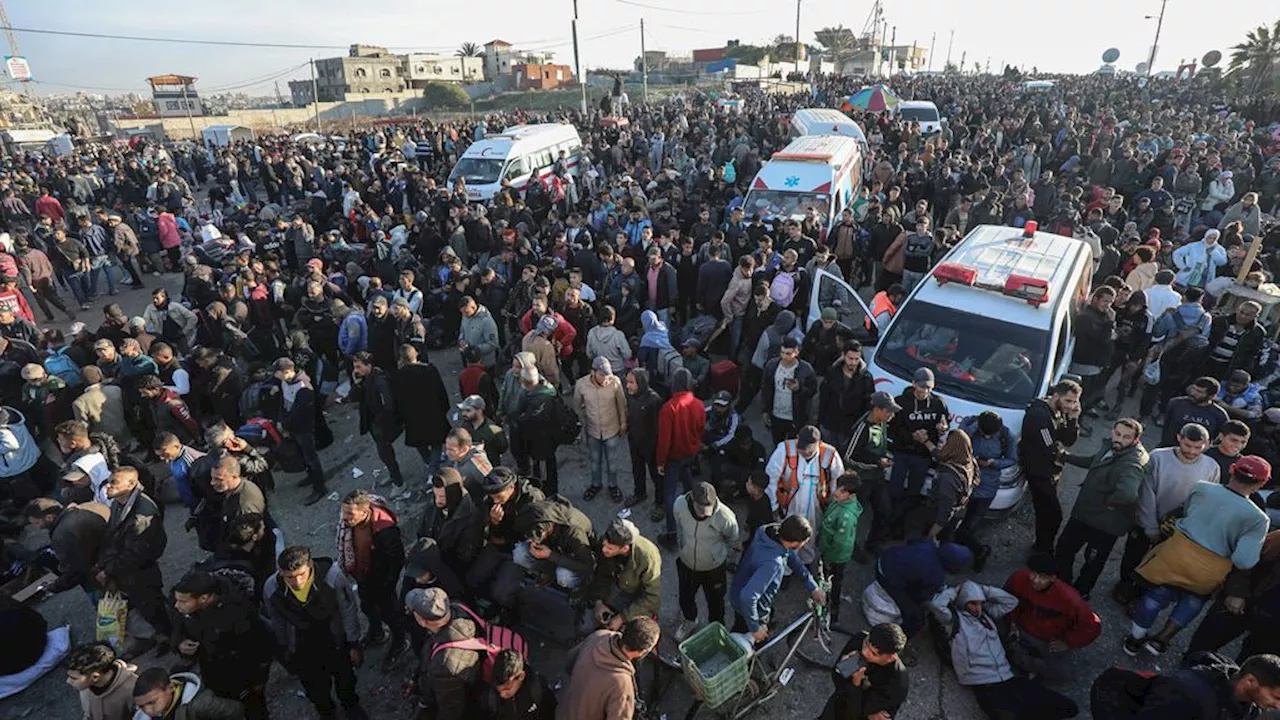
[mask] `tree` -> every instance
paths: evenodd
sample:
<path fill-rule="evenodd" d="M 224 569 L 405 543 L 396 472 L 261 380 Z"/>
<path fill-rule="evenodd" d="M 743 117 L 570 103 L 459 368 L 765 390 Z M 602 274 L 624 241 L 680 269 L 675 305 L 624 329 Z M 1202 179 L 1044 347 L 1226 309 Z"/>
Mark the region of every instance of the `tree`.
<path fill-rule="evenodd" d="M 423 98 L 428 109 L 466 107 L 470 102 L 470 97 L 460 85 L 454 83 L 438 82 L 428 82 L 423 91 Z"/>
<path fill-rule="evenodd" d="M 751 45 L 741 45 L 732 46 L 726 47 L 726 57 L 735 59 L 744 65 L 757 65 L 761 63 L 766 55 L 770 54 L 770 48 Z"/>
<path fill-rule="evenodd" d="M 1231 57 L 1227 72 L 1227 76 L 1234 79 L 1245 93 L 1253 94 L 1265 91 L 1280 60 L 1280 19 L 1271 27 L 1259 26 L 1245 35 L 1245 41 L 1237 44 L 1231 48 Z"/>
<path fill-rule="evenodd" d="M 833 61 L 838 69 L 852 52 L 857 42 L 852 30 L 841 25 L 834 27 L 823 28 L 815 33 L 815 40 L 822 45 L 827 52 L 831 53 Z"/>
<path fill-rule="evenodd" d="M 478 57 L 482 55 L 482 48 L 474 42 L 464 42 L 455 53 L 456 56 L 465 57 Z"/>

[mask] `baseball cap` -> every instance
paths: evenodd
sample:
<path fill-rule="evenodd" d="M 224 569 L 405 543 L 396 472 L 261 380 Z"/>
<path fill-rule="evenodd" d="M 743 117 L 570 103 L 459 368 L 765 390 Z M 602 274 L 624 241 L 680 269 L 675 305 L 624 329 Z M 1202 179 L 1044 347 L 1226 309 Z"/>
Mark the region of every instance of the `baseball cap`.
<path fill-rule="evenodd" d="M 592 369 L 605 375 L 613 375 L 612 368 L 610 361 L 606 358 L 602 356 L 597 356 L 592 363 Z"/>
<path fill-rule="evenodd" d="M 797 437 L 797 449 L 803 449 L 811 446 L 820 441 L 820 434 L 817 428 L 811 425 L 802 427 L 799 431 Z"/>
<path fill-rule="evenodd" d="M 549 335 L 554 332 L 558 324 L 557 319 L 552 315 L 548 314 L 539 319 L 536 329 L 537 334 Z"/>
<path fill-rule="evenodd" d="M 888 410 L 895 413 L 901 411 L 901 407 L 887 391 L 877 391 L 872 394 L 870 401 L 873 408 Z"/>
<path fill-rule="evenodd" d="M 697 515 L 704 517 L 708 516 L 714 511 L 717 501 L 717 494 L 715 488 L 709 483 L 704 481 L 698 483 L 692 488 L 690 496 L 693 508 Z"/>
<path fill-rule="evenodd" d="M 921 367 L 916 370 L 913 375 L 913 384 L 917 387 L 933 389 L 935 382 L 934 374 L 929 368 Z"/>
<path fill-rule="evenodd" d="M 723 406 L 727 406 L 731 404 L 733 399 L 732 394 L 726 390 L 720 390 L 714 394 L 712 401 L 713 405 Z"/>
<path fill-rule="evenodd" d="M 1257 455 L 1248 455 L 1241 458 L 1231 465 L 1230 471 L 1233 476 L 1239 476 L 1243 479 L 1248 479 L 1256 483 L 1269 481 L 1271 474 L 1271 466 L 1269 462 Z"/>
<path fill-rule="evenodd" d="M 70 327 L 70 335 L 74 336 L 78 335 L 86 330 L 86 324 L 78 321 L 73 323 Z"/>
<path fill-rule="evenodd" d="M 471 409 L 482 410 L 486 409 L 486 402 L 480 395 L 470 395 L 457 405 L 458 410 Z"/>
<path fill-rule="evenodd" d="M 114 349 L 114 344 L 108 339 L 103 338 L 96 341 L 93 346 L 95 350 L 107 349 L 108 348 Z"/>
<path fill-rule="evenodd" d="M 441 588 L 414 588 L 406 595 L 405 602 L 406 607 L 420 617 L 428 621 L 438 621 L 449 615 L 449 597 Z"/>
<path fill-rule="evenodd" d="M 838 314 L 835 308 L 831 307 L 827 307 L 822 310 L 821 315 L 821 320 L 828 321 L 834 321 L 838 319 Z"/>
<path fill-rule="evenodd" d="M 485 479 L 481 489 L 485 494 L 490 495 L 504 490 L 514 484 L 517 478 L 516 474 L 508 468 L 499 466 L 494 468 Z"/>

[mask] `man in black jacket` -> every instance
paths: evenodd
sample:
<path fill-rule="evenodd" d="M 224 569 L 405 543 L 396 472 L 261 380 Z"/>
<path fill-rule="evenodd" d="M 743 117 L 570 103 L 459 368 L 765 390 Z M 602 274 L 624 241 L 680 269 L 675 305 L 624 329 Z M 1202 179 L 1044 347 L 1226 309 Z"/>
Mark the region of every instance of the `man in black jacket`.
<path fill-rule="evenodd" d="M 879 720 L 894 717 L 907 698 L 909 690 L 909 674 L 899 657 L 907 642 L 907 636 L 897 624 L 883 623 L 855 635 L 846 643 L 832 672 L 834 691 L 820 716 L 820 720 Z M 853 671 L 848 674 L 844 673 L 846 668 Z"/>
<path fill-rule="evenodd" d="M 1175 718 L 1179 720 L 1240 720 L 1257 716 L 1260 711 L 1280 708 L 1280 657 L 1269 654 L 1251 656 L 1239 667 L 1226 658 L 1213 653 L 1194 653 L 1185 658 L 1181 668 L 1154 676 L 1121 668 L 1106 669 L 1093 683 L 1090 693 L 1090 711 L 1094 720 L 1126 720 L 1132 718 Z"/>
<path fill-rule="evenodd" d="M 921 492 L 928 473 L 933 464 L 932 452 L 938 445 L 950 422 L 950 413 L 944 401 L 934 393 L 935 379 L 932 371 L 926 367 L 920 367 L 914 372 L 912 384 L 895 401 L 903 409 L 895 413 L 889 425 L 893 451 L 893 462 L 890 473 L 889 493 L 892 505 L 891 533 L 901 535 L 905 533 L 904 519 L 921 501 Z"/>
<path fill-rule="evenodd" d="M 387 481 L 379 481 L 380 485 L 392 484 L 399 488 L 404 482 L 393 443 L 401 434 L 402 426 L 397 414 L 390 382 L 383 370 L 375 366 L 371 354 L 367 351 L 359 351 L 352 357 L 352 373 L 355 379 L 353 393 L 358 403 L 361 435 L 371 432 L 379 457 L 388 469 L 389 477 Z"/>
<path fill-rule="evenodd" d="M 267 504 L 262 492 L 254 483 L 242 477 L 239 463 L 236 458 L 228 456 L 218 461 L 210 475 L 210 485 L 214 494 L 202 500 L 195 514 L 199 545 L 204 550 L 212 552 L 223 542 L 232 524 L 242 515 L 255 514 L 262 516 L 269 531 L 275 527 L 267 510 Z"/>
<path fill-rule="evenodd" d="M 869 408 L 870 397 L 875 390 L 875 383 L 863 359 L 862 346 L 858 341 L 852 339 L 843 349 L 840 362 L 827 365 L 815 365 L 815 369 L 825 373 L 819 400 L 818 422 L 823 437 L 828 437 L 833 446 L 841 450 L 847 448 L 853 426 Z M 830 343 L 834 349 L 834 339 Z"/>
<path fill-rule="evenodd" d="M 481 628 L 471 614 L 460 606 L 450 602 L 449 596 L 439 588 L 413 589 L 406 597 L 405 605 L 414 621 L 432 635 L 424 649 L 415 682 L 424 710 L 423 716 L 439 720 L 461 720 L 474 717 L 474 700 L 481 677 L 481 653 L 452 644 L 473 640 L 482 635 Z"/>
<path fill-rule="evenodd" d="M 624 503 L 629 508 L 647 500 L 646 473 L 653 483 L 655 503 L 650 513 L 651 522 L 661 522 L 664 516 L 662 499 L 664 495 L 663 478 L 657 470 L 655 450 L 656 444 L 658 414 L 664 402 L 659 394 L 650 388 L 648 371 L 643 368 L 634 368 L 626 374 L 624 385 L 627 396 L 627 434 L 634 487 L 633 493 Z"/>
<path fill-rule="evenodd" d="M 46 589 L 54 594 L 79 586 L 87 592 L 93 591 L 93 568 L 105 544 L 110 508 L 94 501 L 65 507 L 54 499 L 38 498 L 25 505 L 24 514 L 29 524 L 48 531 L 51 542 L 50 546 L 56 559 L 58 579 Z"/>
<path fill-rule="evenodd" d="M 493 469 L 482 488 L 486 496 L 478 508 L 477 519 L 483 533 L 483 543 L 474 563 L 468 568 L 465 577 L 467 585 L 478 595 L 484 595 L 506 610 L 514 610 L 523 571 L 512 560 L 513 547 L 522 539 L 517 528 L 517 519 L 527 507 L 544 499 L 543 493 L 526 478 L 519 477 L 510 469 L 500 466 Z"/>
<path fill-rule="evenodd" d="M 282 416 L 280 427 L 285 434 L 292 437 L 296 443 L 307 472 L 307 477 L 303 485 L 312 487 L 312 491 L 304 503 L 309 506 L 314 504 L 328 494 L 322 464 L 318 452 L 316 437 L 317 419 L 316 393 L 310 379 L 296 367 L 290 358 L 278 358 L 273 365 L 275 378 L 280 382 Z"/>
<path fill-rule="evenodd" d="M 1209 354 L 1205 361 L 1204 374 L 1224 381 L 1232 370 L 1242 369 L 1256 375 L 1257 366 L 1267 333 L 1265 328 L 1257 319 L 1262 310 L 1261 306 L 1253 301 L 1246 301 L 1237 306 L 1233 315 L 1220 315 L 1213 320 L 1209 333 L 1208 342 Z"/>
<path fill-rule="evenodd" d="M 357 582 L 360 604 L 371 625 L 363 644 L 367 647 L 380 644 L 388 640 L 383 628 L 384 623 L 390 628 L 391 645 L 383 659 L 383 670 L 389 670 L 398 658 L 408 647 L 395 587 L 405 560 L 403 540 L 396 516 L 378 499 L 362 489 L 348 494 L 342 503 L 338 551 L 343 570 Z"/>
<path fill-rule="evenodd" d="M 1079 384 L 1070 380 L 1063 380 L 1053 387 L 1049 398 L 1037 398 L 1030 403 L 1024 415 L 1018 454 L 1033 502 L 1036 528 L 1033 552 L 1051 553 L 1058 530 L 1062 522 L 1062 510 L 1056 487 L 1064 467 L 1066 448 L 1074 444 L 1078 437 L 1082 390 Z"/>
<path fill-rule="evenodd" d="M 523 539 L 513 550 L 514 563 L 527 570 L 553 576 L 556 584 L 567 590 L 575 590 L 593 573 L 595 565 L 594 547 L 595 537 L 590 519 L 561 496 L 557 496 L 530 504 L 516 520 L 517 534 Z"/>
<path fill-rule="evenodd" d="M 272 661 L 272 648 L 269 634 L 252 597 L 246 597 L 227 580 L 210 573 L 194 571 L 183 577 L 173 588 L 174 606 L 179 616 L 175 636 L 179 657 L 190 663 L 197 663 L 204 687 L 221 697 L 238 700 L 245 706 L 245 720 L 267 720 L 265 689 Z"/>
<path fill-rule="evenodd" d="M 1114 353 L 1115 314 L 1112 307 L 1116 294 L 1115 289 L 1104 285 L 1095 289 L 1088 304 L 1074 318 L 1074 334 L 1076 342 L 1071 371 L 1081 377 L 1082 392 L 1080 401 L 1082 409 L 1086 412 L 1102 398 L 1108 374 L 1104 372 L 1111 363 Z M 1086 428 L 1083 434 L 1087 437 L 1091 432 Z"/>
<path fill-rule="evenodd" d="M 499 652 L 494 661 L 492 680 L 479 702 L 480 717 L 489 720 L 554 720 L 557 712 L 557 699 L 552 688 L 545 678 L 533 668 L 526 665 L 519 653 L 510 649 Z"/>
<path fill-rule="evenodd" d="M 145 640 L 135 640 L 124 654 L 126 659 L 137 657 L 153 647 L 161 654 L 167 654 L 172 628 L 162 588 L 162 577 L 158 561 L 168 544 L 162 514 L 154 501 L 142 492 L 138 479 L 138 471 L 131 467 L 121 467 L 113 472 L 105 482 L 104 489 L 111 502 L 106 546 L 94 567 L 94 579 L 98 588 L 120 590 L 126 596 L 130 610 L 136 610 L 156 632 L 155 637 Z"/>
<path fill-rule="evenodd" d="M 480 517 L 473 496 L 465 491 L 461 474 L 454 468 L 442 468 L 431 480 L 433 502 L 428 504 L 418 525 L 416 537 L 435 540 L 443 562 L 459 577 L 465 577 L 479 550 L 484 523 Z"/>

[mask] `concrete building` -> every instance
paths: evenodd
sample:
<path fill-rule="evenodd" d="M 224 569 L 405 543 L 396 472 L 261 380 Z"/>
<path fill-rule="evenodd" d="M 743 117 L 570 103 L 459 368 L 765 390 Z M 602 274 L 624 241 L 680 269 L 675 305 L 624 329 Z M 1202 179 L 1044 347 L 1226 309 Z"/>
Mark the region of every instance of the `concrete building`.
<path fill-rule="evenodd" d="M 484 80 L 484 58 L 412 53 L 398 56 L 401 61 L 401 77 L 407 80 L 409 88 L 422 90 L 428 82 L 476 83 Z"/>
<path fill-rule="evenodd" d="M 356 44 L 351 46 L 348 56 L 315 60 L 316 89 L 319 102 L 335 102 L 344 100 L 347 94 L 360 94 L 398 92 L 407 89 L 407 80 L 402 75 L 401 58 L 380 47 Z M 310 89 L 299 88 L 304 82 L 290 82 L 290 88 L 294 95 L 294 103 L 299 105 L 299 90 L 303 96 L 309 95 Z"/>
<path fill-rule="evenodd" d="M 163 75 L 146 78 L 151 88 L 156 114 L 161 117 L 173 117 L 202 116 L 206 113 L 194 87 L 195 77 L 175 75 Z"/>
<path fill-rule="evenodd" d="M 515 87 L 519 90 L 550 90 L 574 82 L 571 68 L 567 65 L 528 63 L 523 63 L 515 66 L 513 73 L 515 80 Z"/>
<path fill-rule="evenodd" d="M 525 52 L 517 50 L 509 43 L 499 39 L 495 39 L 484 45 L 484 80 L 491 82 L 495 82 L 514 73 L 516 67 L 523 64 L 548 65 L 553 63 L 554 52 Z"/>

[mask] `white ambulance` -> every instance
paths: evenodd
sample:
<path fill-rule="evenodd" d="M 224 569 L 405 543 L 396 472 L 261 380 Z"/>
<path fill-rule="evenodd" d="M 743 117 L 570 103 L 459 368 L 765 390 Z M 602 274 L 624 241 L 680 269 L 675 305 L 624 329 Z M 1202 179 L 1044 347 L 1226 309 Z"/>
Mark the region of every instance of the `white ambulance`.
<path fill-rule="evenodd" d="M 806 108 L 797 110 L 792 116 L 789 125 L 791 139 L 813 135 L 842 135 L 854 138 L 861 142 L 864 152 L 867 144 L 866 135 L 858 123 L 839 111 L 831 108 Z"/>
<path fill-rule="evenodd" d="M 802 220 L 811 209 L 823 224 L 825 230 L 837 221 L 842 210 L 854 201 L 861 179 L 862 157 L 861 146 L 856 139 L 842 135 L 819 135 L 801 137 L 793 141 L 780 151 L 774 153 L 753 179 L 743 205 L 747 217 L 757 214 L 764 220 Z"/>
<path fill-rule="evenodd" d="M 511 127 L 499 134 L 488 136 L 468 146 L 450 174 L 448 181 L 451 187 L 461 178 L 465 180 L 468 201 L 480 202 L 492 199 L 501 189 L 504 179 L 513 187 L 521 190 L 532 179 L 544 180 L 551 175 L 562 150 L 566 153 L 566 172 L 579 177 L 579 162 L 582 151 L 582 143 L 576 129 L 570 124 L 551 123 Z"/>
<path fill-rule="evenodd" d="M 1023 230 L 1000 226 L 980 226 L 974 229 L 919 282 L 880 337 L 871 339 L 876 347 L 865 353 L 877 387 L 897 397 L 907 388 L 916 369 L 927 366 L 934 372 L 937 393 L 948 405 L 954 426 L 986 410 L 996 411 L 1017 442 L 1025 410 L 1034 398 L 1046 396 L 1051 386 L 1067 375 L 1075 345 L 1072 325 L 1075 314 L 1089 301 L 1093 268 L 1091 249 L 1083 240 L 1038 231 L 1033 221 Z M 837 307 L 842 322 L 851 327 L 865 327 L 866 305 L 846 284 L 833 276 L 817 271 L 807 320 L 814 323 L 824 307 Z M 1018 504 L 1027 490 L 1017 465 L 1005 471 L 992 511 L 1008 510 Z"/>

